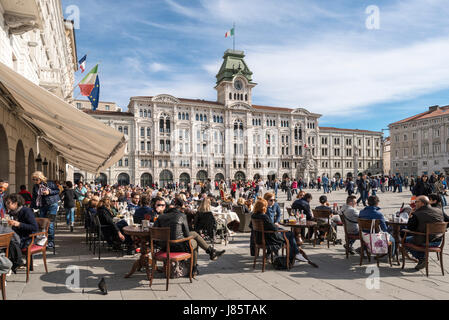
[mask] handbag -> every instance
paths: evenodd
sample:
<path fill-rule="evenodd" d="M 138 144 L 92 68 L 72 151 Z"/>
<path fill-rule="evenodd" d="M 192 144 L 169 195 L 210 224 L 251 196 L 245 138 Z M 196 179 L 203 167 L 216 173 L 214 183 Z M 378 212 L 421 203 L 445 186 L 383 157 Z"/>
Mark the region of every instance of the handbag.
<path fill-rule="evenodd" d="M 371 229 L 370 228 L 370 233 L 362 232 L 362 237 L 365 244 L 368 248 L 371 253 L 374 254 L 378 255 L 387 254 L 388 252 L 388 233 L 380 231 L 379 233 L 374 233 L 375 223 L 376 220 L 372 220 Z"/>

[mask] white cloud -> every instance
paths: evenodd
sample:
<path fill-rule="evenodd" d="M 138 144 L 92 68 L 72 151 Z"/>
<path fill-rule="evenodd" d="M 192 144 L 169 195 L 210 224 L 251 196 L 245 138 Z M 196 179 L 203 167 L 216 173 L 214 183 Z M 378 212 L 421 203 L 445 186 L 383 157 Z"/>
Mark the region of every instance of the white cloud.
<path fill-rule="evenodd" d="M 154 72 L 158 72 L 165 71 L 167 72 L 171 70 L 171 68 L 167 65 L 160 63 L 154 62 L 149 65 L 149 67 L 150 71 Z"/>

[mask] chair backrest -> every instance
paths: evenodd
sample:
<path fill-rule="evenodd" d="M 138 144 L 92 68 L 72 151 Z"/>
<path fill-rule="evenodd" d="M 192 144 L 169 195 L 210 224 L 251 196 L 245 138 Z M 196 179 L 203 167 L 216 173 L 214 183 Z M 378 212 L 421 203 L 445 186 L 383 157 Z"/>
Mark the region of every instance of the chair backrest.
<path fill-rule="evenodd" d="M 344 228 L 345 236 L 347 233 L 347 224 L 346 219 L 344 215 L 345 214 L 341 214 L 338 216 L 340 216 L 340 220 L 341 220 Z"/>
<path fill-rule="evenodd" d="M 261 245 L 265 247 L 265 238 L 264 221 L 260 219 L 252 219 L 252 226 L 254 231 L 257 232 L 258 232 L 261 238 L 261 239 L 260 243 L 257 243 L 257 238 L 257 233 L 255 235 L 254 240 L 256 243 L 256 244 Z"/>
<path fill-rule="evenodd" d="M 154 252 L 154 241 L 155 241 L 165 242 L 165 247 L 167 252 L 169 253 L 170 251 L 170 227 L 162 228 L 153 227 L 149 229 L 150 231 L 150 236 L 151 242 L 150 240 L 151 245 L 151 249 L 152 255 Z"/>
<path fill-rule="evenodd" d="M 431 240 L 429 240 L 430 235 L 441 235 L 443 240 L 441 246 L 444 246 L 445 240 L 445 235 L 447 228 L 447 224 L 449 223 L 444 222 L 441 222 L 437 223 L 430 223 L 426 224 L 426 243 Z"/>
<path fill-rule="evenodd" d="M 313 210 L 314 218 L 321 219 L 327 219 L 329 223 L 330 216 L 332 215 L 332 212 L 328 210 Z"/>
<path fill-rule="evenodd" d="M 48 231 L 50 224 L 50 220 L 47 218 L 36 218 L 36 221 L 39 227 L 40 232 L 45 232 L 48 236 Z"/>
<path fill-rule="evenodd" d="M 372 220 L 370 219 L 358 219 L 358 223 L 360 232 L 362 232 L 362 230 L 371 230 Z M 375 220 L 375 231 L 376 233 L 380 232 L 380 220 Z"/>
<path fill-rule="evenodd" d="M 0 249 L 6 249 L 6 251 L 5 256 L 8 257 L 9 255 L 9 248 L 10 242 L 12 238 L 14 233 L 9 233 L 7 234 L 1 234 L 0 237 Z"/>
<path fill-rule="evenodd" d="M 234 207 L 234 212 L 235 210 L 236 214 L 240 214 L 241 216 L 243 214 L 243 210 L 242 206 L 239 205 Z"/>

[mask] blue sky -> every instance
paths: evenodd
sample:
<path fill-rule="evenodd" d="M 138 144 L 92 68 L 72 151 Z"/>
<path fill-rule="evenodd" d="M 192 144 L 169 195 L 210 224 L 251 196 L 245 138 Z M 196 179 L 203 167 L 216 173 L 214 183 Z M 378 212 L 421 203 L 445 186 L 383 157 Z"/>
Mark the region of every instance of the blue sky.
<path fill-rule="evenodd" d="M 381 131 L 391 123 L 424 111 L 431 105 L 449 105 L 449 21 L 449 7 L 446 0 L 357 0 L 288 1 L 248 0 L 200 0 L 196 1 L 166 0 L 63 0 L 64 11 L 71 4 L 80 8 L 80 29 L 76 32 L 79 59 L 88 52 L 88 69 L 100 60 L 101 100 L 116 102 L 125 109 L 131 96 L 142 95 L 152 96 L 165 93 L 184 98 L 216 100 L 215 76 L 220 68 L 224 51 L 232 46 L 232 40 L 224 39 L 224 35 L 236 22 L 236 49 L 245 51 L 247 63 L 254 74 L 253 79 L 258 85 L 253 91 L 253 103 L 258 104 L 292 108 L 301 107 L 323 115 L 320 125 Z M 367 15 L 366 8 L 372 4 L 379 8 L 380 30 L 369 30 L 366 26 Z"/>

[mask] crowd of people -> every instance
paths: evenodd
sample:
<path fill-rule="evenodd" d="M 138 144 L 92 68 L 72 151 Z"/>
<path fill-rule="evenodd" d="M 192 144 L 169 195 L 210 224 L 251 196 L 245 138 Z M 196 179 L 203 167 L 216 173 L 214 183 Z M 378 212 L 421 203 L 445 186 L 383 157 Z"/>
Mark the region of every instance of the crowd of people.
<path fill-rule="evenodd" d="M 103 227 L 104 240 L 115 250 L 121 250 L 125 247 L 128 254 L 135 254 L 136 247 L 132 237 L 125 234 L 122 230 L 129 224 L 123 219 L 113 219 L 122 216 L 123 208 L 132 213 L 134 223 L 139 224 L 144 220 L 149 220 L 157 227 L 170 227 L 172 240 L 177 240 L 187 237 L 193 237 L 192 244 L 195 250 L 194 261 L 194 272 L 199 273 L 197 266 L 198 248 L 202 249 L 209 255 L 211 260 L 215 260 L 225 253 L 216 249 L 205 241 L 205 235 L 214 233 L 222 222 L 214 218 L 211 208 L 222 205 L 239 206 L 243 214 L 251 214 L 253 219 L 263 220 L 265 230 L 278 230 L 281 226 L 281 208 L 277 201 L 279 189 L 287 194 L 287 202 L 291 202 L 291 209 L 303 215 L 308 222 L 314 219 L 311 203 L 313 195 L 302 190 L 309 188 L 322 187 L 325 194 L 319 198 L 320 205 L 314 209 L 331 212 L 331 226 L 329 230 L 322 229 L 326 222 L 318 219 L 319 241 L 328 240 L 341 243 L 337 236 L 337 227 L 343 224 L 334 207 L 330 207 L 326 194 L 338 189 L 345 189 L 348 193 L 348 198 L 341 211 L 347 220 L 348 233 L 358 234 L 357 219 L 380 219 L 383 232 L 391 232 L 379 207 L 379 199 L 376 194 L 379 189 L 382 191 L 403 192 L 403 188 L 409 188 L 416 197 L 416 208 L 410 209 L 409 230 L 422 230 L 422 221 L 449 221 L 444 212 L 446 190 L 448 185 L 446 177 L 433 174 L 429 177 L 425 175 L 416 178 L 404 179 L 399 175 L 392 177 L 375 177 L 362 174 L 354 181 L 349 177 L 346 181 L 328 178 L 324 175 L 306 187 L 301 179 L 285 179 L 281 182 L 274 180 L 265 182 L 261 179 L 250 181 L 207 181 L 190 184 L 180 183 L 172 183 L 160 187 L 156 184 L 147 187 L 115 185 L 111 186 L 92 183 L 48 181 L 42 172 L 34 172 L 32 176 L 33 188 L 29 191 L 22 185 L 18 194 L 7 194 L 8 183 L 0 180 L 0 214 L 2 219 L 9 215 L 8 226 L 0 226 L 0 233 L 14 232 L 10 253 L 14 272 L 25 263 L 20 252 L 29 245 L 31 240 L 30 235 L 39 231 L 36 217 L 49 218 L 51 222 L 48 235 L 48 247 L 53 249 L 55 236 L 54 224 L 58 211 L 64 209 L 67 225 L 73 233 L 76 218 L 97 215 Z M 291 249 L 290 263 L 297 261 L 307 262 L 316 267 L 301 248 L 304 239 L 309 239 L 313 236 L 302 231 L 285 234 Z M 274 234 L 266 239 L 270 252 L 276 255 L 286 240 L 282 237 Z M 174 252 L 187 250 L 184 244 L 176 244 L 170 250 Z M 419 260 L 418 269 L 422 267 L 423 256 L 419 253 L 412 252 Z M 256 234 L 252 232 L 249 252 L 254 255 L 253 241 Z M 360 211 L 356 208 L 362 202 L 365 208 Z M 354 254 L 351 241 L 348 249 L 350 253 Z M 233 226 L 224 224 L 222 228 L 229 230 Z M 418 243 L 423 239 L 406 239 Z M 394 238 L 390 235 L 390 241 L 395 247 Z M 432 243 L 437 243 L 439 239 L 433 239 Z"/>

